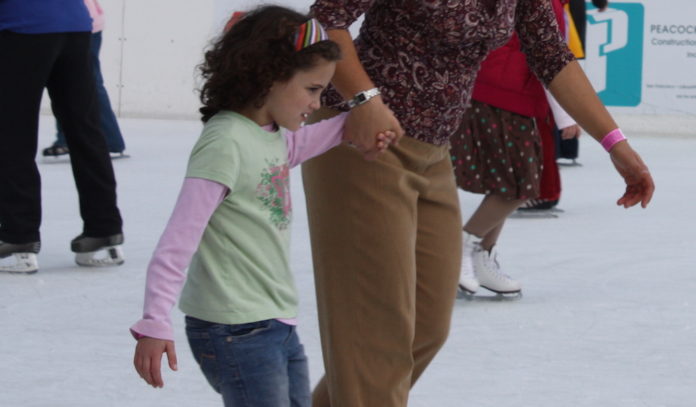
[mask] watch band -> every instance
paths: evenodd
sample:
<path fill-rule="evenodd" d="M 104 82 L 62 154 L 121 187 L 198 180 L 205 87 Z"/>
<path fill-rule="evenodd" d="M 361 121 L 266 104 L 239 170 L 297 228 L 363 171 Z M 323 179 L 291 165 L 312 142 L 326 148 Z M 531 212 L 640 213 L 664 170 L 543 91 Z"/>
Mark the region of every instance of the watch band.
<path fill-rule="evenodd" d="M 372 98 L 381 94 L 380 90 L 375 87 L 358 93 L 350 100 L 346 102 L 349 108 L 353 108 L 360 105 L 364 104 Z"/>

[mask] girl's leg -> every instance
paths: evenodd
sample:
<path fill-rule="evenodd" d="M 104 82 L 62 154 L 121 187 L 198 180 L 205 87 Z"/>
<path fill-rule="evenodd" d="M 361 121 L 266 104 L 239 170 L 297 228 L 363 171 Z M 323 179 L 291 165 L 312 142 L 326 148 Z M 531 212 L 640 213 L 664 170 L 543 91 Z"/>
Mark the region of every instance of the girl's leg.
<path fill-rule="evenodd" d="M 206 378 L 213 389 L 222 395 L 225 407 L 290 407 L 290 382 L 288 378 L 288 356 L 285 350 L 285 343 L 294 328 L 274 320 L 268 320 L 236 325 L 223 325 L 186 317 L 186 332 L 192 352 Z"/>
<path fill-rule="evenodd" d="M 485 196 L 480 205 L 474 213 L 469 219 L 463 228 L 466 232 L 482 238 L 481 245 L 484 249 L 489 250 L 495 245 L 507 217 L 520 206 L 524 202 L 521 200 L 509 200 L 493 194 Z"/>
<path fill-rule="evenodd" d="M 289 392 L 290 407 L 311 407 L 311 394 L 309 376 L 308 363 L 304 348 L 299 339 L 295 327 L 292 327 L 290 335 L 286 341 L 286 347 L 288 366 Z"/>

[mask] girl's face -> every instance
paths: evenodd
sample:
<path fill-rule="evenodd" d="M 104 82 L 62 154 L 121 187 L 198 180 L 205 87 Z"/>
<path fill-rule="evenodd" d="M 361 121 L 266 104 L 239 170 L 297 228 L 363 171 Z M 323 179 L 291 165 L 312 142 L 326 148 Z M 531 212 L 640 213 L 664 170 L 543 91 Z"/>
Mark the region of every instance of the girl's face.
<path fill-rule="evenodd" d="M 269 120 L 284 128 L 294 131 L 298 130 L 302 124 L 312 112 L 320 107 L 320 95 L 329 83 L 334 73 L 336 63 L 327 61 L 320 58 L 316 65 L 307 70 L 299 71 L 286 82 L 276 82 L 271 88 L 262 109 L 266 111 Z"/>

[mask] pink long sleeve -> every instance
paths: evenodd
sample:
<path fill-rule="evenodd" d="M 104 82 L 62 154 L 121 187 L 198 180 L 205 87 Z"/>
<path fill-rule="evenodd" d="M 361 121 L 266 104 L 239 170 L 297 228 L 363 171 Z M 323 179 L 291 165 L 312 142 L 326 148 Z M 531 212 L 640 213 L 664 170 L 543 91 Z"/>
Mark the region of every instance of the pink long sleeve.
<path fill-rule="evenodd" d="M 176 204 L 170 219 L 161 237 L 148 266 L 147 272 L 143 318 L 131 327 L 131 331 L 135 337 L 144 336 L 167 340 L 174 340 L 170 313 L 182 289 L 186 276 L 185 271 L 198 247 L 204 231 L 212 214 L 224 199 L 229 189 L 221 184 L 208 180 L 196 178 L 185 178 Z"/>
<path fill-rule="evenodd" d="M 295 132 L 289 132 L 285 134 L 288 152 L 288 165 L 291 168 L 338 145 L 342 140 L 344 126 L 348 113 L 342 113 L 330 119 L 325 120 L 309 125 L 304 126 Z"/>

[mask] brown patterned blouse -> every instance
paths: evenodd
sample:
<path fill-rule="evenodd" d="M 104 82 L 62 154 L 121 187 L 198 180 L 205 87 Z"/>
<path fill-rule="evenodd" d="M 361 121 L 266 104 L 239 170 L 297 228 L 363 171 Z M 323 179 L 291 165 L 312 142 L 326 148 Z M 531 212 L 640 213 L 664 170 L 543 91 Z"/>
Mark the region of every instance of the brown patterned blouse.
<path fill-rule="evenodd" d="M 361 14 L 366 15 L 359 36 L 355 41 L 359 57 L 367 73 L 382 92 L 382 97 L 396 115 L 408 136 L 437 145 L 446 144 L 459 126 L 461 117 L 469 101 L 476 73 L 482 61 L 489 51 L 506 43 L 513 31 L 517 31 L 530 66 L 543 83 L 548 84 L 565 65 L 574 59 L 564 42 L 558 28 L 550 2 L 546 0 L 316 0 L 311 9 L 314 16 L 328 29 L 347 29 Z M 335 90 L 330 89 L 323 98 L 326 105 L 338 108 L 343 100 Z"/>

